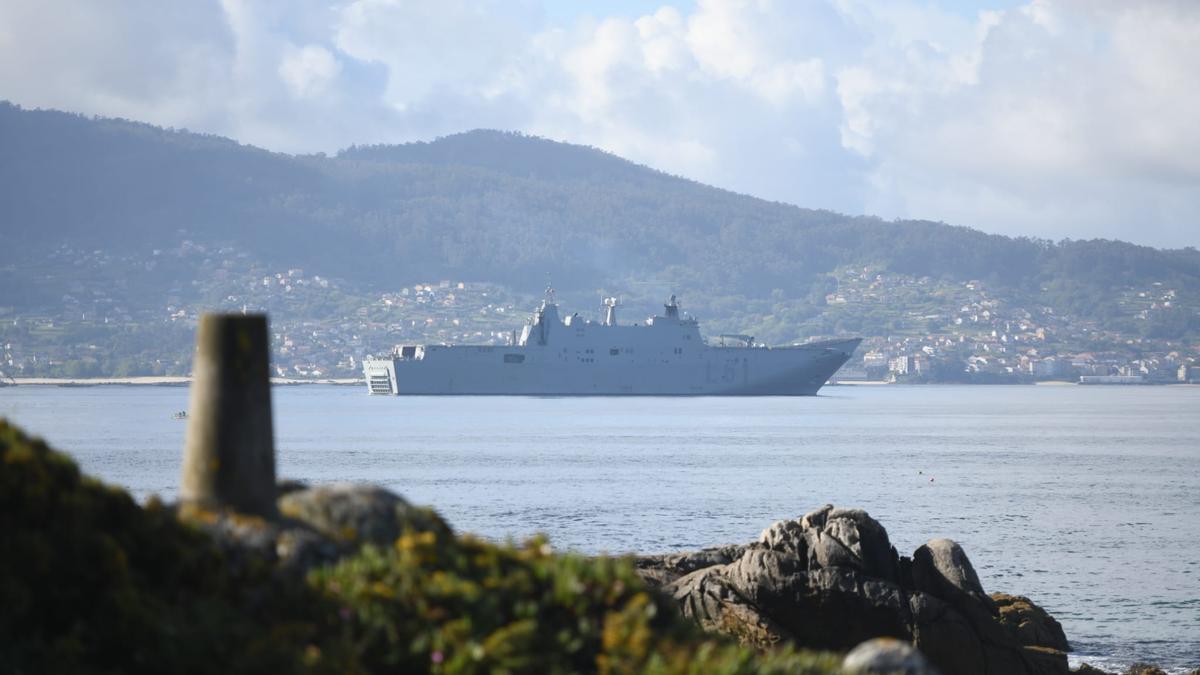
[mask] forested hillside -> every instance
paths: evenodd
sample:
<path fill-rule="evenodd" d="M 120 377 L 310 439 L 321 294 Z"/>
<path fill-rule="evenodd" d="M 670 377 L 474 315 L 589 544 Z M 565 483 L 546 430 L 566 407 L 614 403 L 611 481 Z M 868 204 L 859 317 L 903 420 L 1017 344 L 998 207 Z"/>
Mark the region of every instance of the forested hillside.
<path fill-rule="evenodd" d="M 271 311 L 279 320 L 376 322 L 378 298 L 403 287 L 440 280 L 493 285 L 514 297 L 536 295 L 549 279 L 581 312 L 595 304 L 600 293 L 621 295 L 636 316 L 675 291 L 711 330 L 752 330 L 762 338 L 779 341 L 843 332 L 883 336 L 934 328 L 956 308 L 906 296 L 862 291 L 875 304 L 827 305 L 846 280 L 884 273 L 892 290 L 922 278 L 945 299 L 972 280 L 1012 306 L 1086 318 L 1124 335 L 1179 339 L 1200 336 L 1200 317 L 1190 308 L 1200 296 L 1200 251 L 1161 250 L 1113 241 L 1047 241 L 999 236 L 928 221 L 886 221 L 765 201 L 662 173 L 595 149 L 506 132 L 478 130 L 417 144 L 350 147 L 333 156 L 276 154 L 219 137 L 0 103 L 0 316 L 37 317 L 39 329 L 64 344 L 108 334 L 112 345 L 138 341 L 112 338 L 111 320 L 188 322 L 196 310 L 247 305 Z M 283 271 L 306 272 L 296 283 L 327 284 L 320 295 L 285 282 Z M 259 296 L 269 274 L 287 291 L 270 302 Z M 19 329 L 20 344 L 41 344 L 34 328 L 13 325 L 0 338 Z M 81 338 L 67 324 L 101 320 Z M 1141 306 L 1158 288 L 1172 298 Z M 476 339 L 475 333 L 451 332 L 441 340 Z M 491 311 L 495 293 L 472 312 Z M 347 337 L 346 355 L 362 348 Z"/>
<path fill-rule="evenodd" d="M 592 289 L 626 280 L 660 280 L 689 292 L 754 297 L 779 289 L 793 297 L 823 290 L 824 274 L 846 264 L 878 264 L 891 271 L 949 279 L 977 279 L 1034 292 L 1044 287 L 1060 302 L 1100 308 L 1106 289 L 1153 280 L 1191 288 L 1200 283 L 1200 251 L 1162 251 L 1109 241 L 1055 243 L 1004 237 L 923 221 L 886 222 L 764 201 L 663 174 L 597 150 L 508 133 L 478 130 L 425 143 L 350 148 L 333 157 L 281 155 L 218 138 L 123 121 L 92 119 L 60 112 L 24 110 L 6 103 L 0 107 L 0 217 L 8 242 L 4 257 L 65 242 L 130 248 L 169 244 L 181 228 L 197 242 L 233 242 L 272 262 L 325 270 L 360 282 L 440 277 L 496 281 L 520 287 L 539 288 L 549 274 L 560 288 Z"/>

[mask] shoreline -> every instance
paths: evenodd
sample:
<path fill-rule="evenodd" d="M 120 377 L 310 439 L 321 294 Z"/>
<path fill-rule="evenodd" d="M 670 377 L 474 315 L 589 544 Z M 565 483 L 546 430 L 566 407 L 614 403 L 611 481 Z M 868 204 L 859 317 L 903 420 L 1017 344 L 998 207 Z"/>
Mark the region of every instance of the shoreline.
<path fill-rule="evenodd" d="M 15 386 L 61 386 L 74 387 L 97 386 L 189 386 L 192 380 L 191 376 L 137 376 L 133 377 L 67 378 L 34 377 L 13 379 Z M 301 379 L 272 377 L 269 382 L 273 385 L 311 385 L 315 384 L 334 385 L 361 385 L 364 381 L 360 378 L 331 378 Z"/>
<path fill-rule="evenodd" d="M 1200 387 L 1200 383 L 1167 381 L 1162 382 L 1114 383 L 1084 383 L 1072 381 L 1056 380 L 1049 380 L 1029 382 L 894 382 L 883 380 L 836 380 L 828 383 L 822 387 L 853 386 L 1001 386 L 1005 387 L 1016 386 L 1063 387 L 1085 386 L 1090 387 Z"/>
<path fill-rule="evenodd" d="M 192 376 L 134 376 L 128 377 L 62 378 L 46 377 L 20 377 L 0 382 L 0 390 L 6 386 L 50 386 L 73 387 L 112 386 L 190 386 Z M 905 386 L 1016 386 L 1063 387 L 1084 386 L 1082 383 L 1058 380 L 1016 383 L 919 382 L 891 382 L 884 380 L 838 380 L 827 383 L 823 388 L 847 386 L 852 387 Z M 332 378 L 312 378 L 308 379 L 271 377 L 270 384 L 281 386 L 314 385 L 361 386 L 366 382 L 360 377 Z M 1200 387 L 1199 383 L 1170 382 L 1125 383 L 1090 384 L 1086 386 L 1107 387 Z"/>

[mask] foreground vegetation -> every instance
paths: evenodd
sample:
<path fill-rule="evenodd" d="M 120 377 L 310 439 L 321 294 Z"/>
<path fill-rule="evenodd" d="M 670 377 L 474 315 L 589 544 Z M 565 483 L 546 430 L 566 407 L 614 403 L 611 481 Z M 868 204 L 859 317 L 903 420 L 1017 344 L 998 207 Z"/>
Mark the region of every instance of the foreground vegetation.
<path fill-rule="evenodd" d="M 837 656 L 781 648 L 764 654 L 703 632 L 678 617 L 670 601 L 647 590 L 627 560 L 555 555 L 543 540 L 499 546 L 443 530 L 407 531 L 389 547 L 366 546 L 331 566 L 314 569 L 303 577 L 290 574 L 269 562 L 217 544 L 207 534 L 177 518 L 174 509 L 153 500 L 142 508 L 126 493 L 83 475 L 71 460 L 0 419 L 0 643 L 0 672 L 31 673 L 386 672 L 837 673 Z"/>

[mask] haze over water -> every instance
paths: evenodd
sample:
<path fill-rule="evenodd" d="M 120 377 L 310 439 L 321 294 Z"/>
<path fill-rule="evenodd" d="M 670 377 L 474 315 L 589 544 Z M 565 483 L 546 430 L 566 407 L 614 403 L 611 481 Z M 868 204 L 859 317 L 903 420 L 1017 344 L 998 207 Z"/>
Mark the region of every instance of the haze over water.
<path fill-rule="evenodd" d="M 901 555 L 933 537 L 950 537 L 963 544 L 987 590 L 1027 595 L 1060 619 L 1076 651 L 1071 659 L 1112 667 L 1143 659 L 1179 669 L 1200 664 L 1200 387 L 831 387 L 815 398 L 369 398 L 360 387 L 305 386 L 274 389 L 279 475 L 314 482 L 362 481 L 381 484 L 415 502 L 433 505 L 458 529 L 497 539 L 547 533 L 555 546 L 588 553 L 663 552 L 750 541 L 773 520 L 796 517 L 825 503 L 864 508 L 883 524 Z M 186 424 L 169 417 L 188 405 L 185 387 L 23 387 L 0 389 L 0 413 L 78 459 L 84 470 L 138 494 L 174 497 Z"/>

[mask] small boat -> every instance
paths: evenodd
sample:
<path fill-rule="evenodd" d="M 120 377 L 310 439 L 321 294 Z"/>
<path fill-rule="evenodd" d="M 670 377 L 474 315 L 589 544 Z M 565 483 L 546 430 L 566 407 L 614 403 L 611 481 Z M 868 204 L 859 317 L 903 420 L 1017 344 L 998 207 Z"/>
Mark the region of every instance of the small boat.
<path fill-rule="evenodd" d="M 172 414 L 172 419 L 179 420 L 187 420 L 188 416 L 186 411 L 179 411 Z"/>

